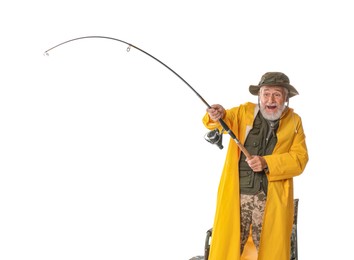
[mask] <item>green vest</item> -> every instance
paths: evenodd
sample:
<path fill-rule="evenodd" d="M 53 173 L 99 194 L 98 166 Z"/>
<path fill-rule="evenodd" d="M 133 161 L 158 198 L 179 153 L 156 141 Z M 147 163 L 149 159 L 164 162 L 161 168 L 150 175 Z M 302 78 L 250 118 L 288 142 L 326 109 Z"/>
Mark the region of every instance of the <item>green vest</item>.
<path fill-rule="evenodd" d="M 279 124 L 279 120 L 271 121 L 264 118 L 259 111 L 253 123 L 253 127 L 250 131 L 247 137 L 244 145 L 248 152 L 252 155 L 260 155 L 260 156 L 272 154 L 274 148 L 277 142 L 276 132 L 278 128 Z M 267 194 L 268 181 L 266 175 L 264 171 L 255 173 L 247 164 L 245 155 L 241 153 L 239 164 L 240 190 L 240 194 L 255 194 L 261 189 Z"/>

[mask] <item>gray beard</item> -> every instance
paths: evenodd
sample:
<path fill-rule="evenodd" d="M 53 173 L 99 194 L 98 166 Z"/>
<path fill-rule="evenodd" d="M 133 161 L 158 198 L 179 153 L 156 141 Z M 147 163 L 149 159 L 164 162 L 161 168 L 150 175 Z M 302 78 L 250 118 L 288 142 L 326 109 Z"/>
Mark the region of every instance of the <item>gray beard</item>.
<path fill-rule="evenodd" d="M 275 113 L 270 114 L 265 111 L 265 106 L 260 105 L 260 111 L 262 115 L 265 119 L 275 121 L 273 120 L 278 120 L 281 116 L 283 112 L 285 109 L 285 104 Z"/>

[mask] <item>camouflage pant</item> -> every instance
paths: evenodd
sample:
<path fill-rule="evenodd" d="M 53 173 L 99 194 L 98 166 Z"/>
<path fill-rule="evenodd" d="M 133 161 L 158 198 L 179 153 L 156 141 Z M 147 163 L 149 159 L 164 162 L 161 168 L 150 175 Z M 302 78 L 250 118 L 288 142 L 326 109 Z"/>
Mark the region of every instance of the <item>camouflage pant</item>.
<path fill-rule="evenodd" d="M 252 225 L 252 238 L 258 252 L 260 242 L 260 238 L 262 227 L 263 216 L 266 200 L 266 196 L 263 191 L 259 191 L 257 194 L 253 195 L 241 194 L 241 249 L 241 253 L 242 253 L 249 236 L 250 228 Z"/>

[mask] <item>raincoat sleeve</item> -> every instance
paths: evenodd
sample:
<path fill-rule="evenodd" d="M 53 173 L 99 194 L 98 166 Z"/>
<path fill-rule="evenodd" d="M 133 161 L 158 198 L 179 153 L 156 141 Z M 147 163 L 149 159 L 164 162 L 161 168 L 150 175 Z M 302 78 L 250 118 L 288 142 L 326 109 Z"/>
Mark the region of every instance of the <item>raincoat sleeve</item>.
<path fill-rule="evenodd" d="M 278 141 L 276 146 L 272 155 L 264 156 L 268 166 L 268 181 L 274 181 L 288 179 L 300 175 L 304 170 L 309 158 L 305 139 L 305 135 L 302 124 L 301 118 L 297 114 L 293 113 L 284 119 L 278 131 Z"/>
<path fill-rule="evenodd" d="M 203 118 L 202 121 L 206 128 L 210 130 L 213 130 L 217 128 L 220 129 L 221 127 L 220 123 L 219 122 L 215 122 L 212 120 L 211 119 L 208 113 L 206 113 Z"/>
<path fill-rule="evenodd" d="M 226 108 L 224 117 L 222 119 L 226 124 L 228 127 L 233 128 L 235 127 L 235 123 L 237 122 L 237 117 L 241 110 L 245 110 L 244 106 L 242 105 L 238 106 L 240 107 L 236 107 L 229 109 L 227 109 Z M 221 131 L 222 127 L 219 122 L 215 122 L 212 120 L 211 119 L 208 113 L 206 113 L 203 118 L 202 121 L 206 128 L 213 130 L 217 128 Z"/>

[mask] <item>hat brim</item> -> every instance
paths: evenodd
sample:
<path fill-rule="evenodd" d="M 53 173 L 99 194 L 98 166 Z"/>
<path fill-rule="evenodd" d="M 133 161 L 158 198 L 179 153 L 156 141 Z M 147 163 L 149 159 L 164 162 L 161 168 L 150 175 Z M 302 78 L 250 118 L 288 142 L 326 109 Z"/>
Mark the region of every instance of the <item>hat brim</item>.
<path fill-rule="evenodd" d="M 249 90 L 252 95 L 258 95 L 258 93 L 261 87 L 264 86 L 268 85 L 270 86 L 281 86 L 287 88 L 289 92 L 289 98 L 290 98 L 299 94 L 297 90 L 291 85 L 290 84 L 286 84 L 282 83 L 284 84 L 273 84 L 269 85 L 270 84 L 258 85 L 251 85 L 249 86 Z"/>

